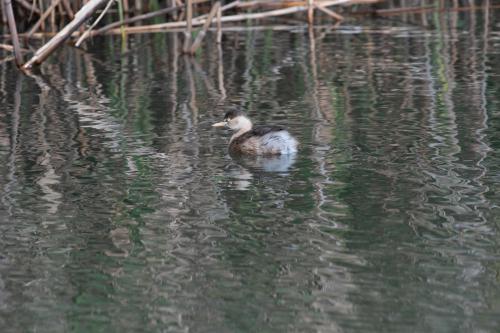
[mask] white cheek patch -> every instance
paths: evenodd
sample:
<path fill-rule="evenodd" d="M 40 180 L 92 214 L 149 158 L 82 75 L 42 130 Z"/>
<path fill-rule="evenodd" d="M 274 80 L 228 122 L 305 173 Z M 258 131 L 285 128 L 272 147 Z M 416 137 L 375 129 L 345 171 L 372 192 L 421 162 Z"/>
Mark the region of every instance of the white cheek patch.
<path fill-rule="evenodd" d="M 238 128 L 239 126 L 239 119 L 232 119 L 227 123 L 229 123 L 229 127 L 232 128 Z"/>

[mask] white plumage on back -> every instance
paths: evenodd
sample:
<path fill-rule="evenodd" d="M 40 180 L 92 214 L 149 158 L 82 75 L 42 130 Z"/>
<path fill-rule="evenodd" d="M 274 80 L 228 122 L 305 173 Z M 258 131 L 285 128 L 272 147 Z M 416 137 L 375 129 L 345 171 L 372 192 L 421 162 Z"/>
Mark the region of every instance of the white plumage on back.
<path fill-rule="evenodd" d="M 298 144 L 297 140 L 291 136 L 289 132 L 282 130 L 283 131 L 273 132 L 263 135 L 260 140 L 261 142 L 261 149 L 264 151 L 279 151 L 280 154 L 287 154 L 296 153 Z"/>

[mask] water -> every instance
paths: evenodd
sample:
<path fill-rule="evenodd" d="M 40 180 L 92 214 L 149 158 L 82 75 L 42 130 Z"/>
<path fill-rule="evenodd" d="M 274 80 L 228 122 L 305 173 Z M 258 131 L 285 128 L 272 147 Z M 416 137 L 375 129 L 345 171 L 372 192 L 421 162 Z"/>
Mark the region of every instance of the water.
<path fill-rule="evenodd" d="M 497 12 L 479 12 L 429 16 L 434 28 L 388 21 L 346 23 L 338 30 L 318 28 L 311 37 L 301 26 L 289 31 L 257 30 L 226 32 L 220 51 L 212 44 L 192 60 L 173 52 L 181 43 L 180 35 L 160 34 L 130 37 L 127 51 L 122 51 L 119 36 L 93 40 L 87 53 L 67 47 L 43 65 L 39 74 L 23 78 L 8 61 L 0 64 L 0 235 L 0 326 L 3 332 L 488 332 L 497 332 L 500 324 L 500 208 L 500 29 Z M 302 144 L 298 156 L 283 159 L 233 158 L 226 153 L 229 132 L 210 128 L 229 108 L 245 109 L 254 122 L 286 125 Z"/>

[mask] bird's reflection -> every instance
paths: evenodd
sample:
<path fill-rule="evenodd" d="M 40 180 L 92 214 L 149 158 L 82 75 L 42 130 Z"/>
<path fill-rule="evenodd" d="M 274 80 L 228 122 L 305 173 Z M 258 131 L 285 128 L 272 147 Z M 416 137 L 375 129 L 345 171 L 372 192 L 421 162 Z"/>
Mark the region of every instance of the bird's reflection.
<path fill-rule="evenodd" d="M 234 161 L 248 169 L 255 172 L 272 172 L 277 173 L 281 175 L 288 175 L 289 171 L 295 162 L 296 158 L 296 154 L 285 154 L 281 155 L 263 156 L 261 155 L 257 156 L 253 156 L 233 155 L 231 156 Z"/>
<path fill-rule="evenodd" d="M 231 154 L 232 163 L 227 166 L 229 176 L 233 179 L 236 190 L 247 190 L 251 184 L 251 180 L 265 174 L 274 174 L 285 177 L 289 175 L 292 168 L 296 160 L 296 154 L 291 154 L 267 156 L 248 156 Z"/>

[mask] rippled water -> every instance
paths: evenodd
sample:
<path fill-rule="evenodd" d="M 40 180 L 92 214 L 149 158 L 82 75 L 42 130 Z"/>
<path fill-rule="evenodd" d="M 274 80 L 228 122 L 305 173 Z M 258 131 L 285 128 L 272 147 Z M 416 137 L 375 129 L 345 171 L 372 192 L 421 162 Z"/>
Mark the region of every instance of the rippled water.
<path fill-rule="evenodd" d="M 128 49 L 122 51 L 119 37 L 94 40 L 87 53 L 66 47 L 31 77 L 21 76 L 9 62 L 0 63 L 0 193 L 0 326 L 3 332 L 279 332 L 498 332 L 500 321 L 500 152 L 500 28 L 498 12 L 434 15 L 434 29 L 387 21 L 363 22 L 363 26 L 345 24 L 338 30 L 319 28 L 312 33 L 300 27 L 290 31 L 257 30 L 227 32 L 220 50 L 211 44 L 193 59 L 181 57 L 174 51 L 181 43 L 180 35 L 160 34 L 130 37 Z M 226 153 L 229 132 L 210 128 L 230 108 L 242 108 L 256 123 L 285 124 L 301 143 L 299 155 L 284 159 L 233 158 Z"/>

